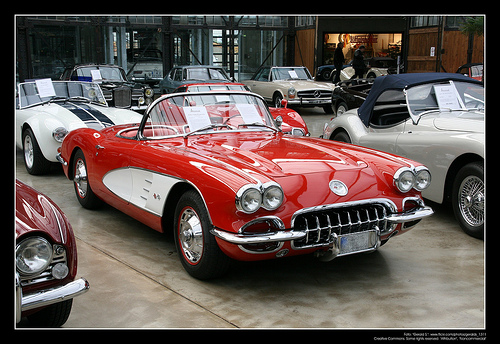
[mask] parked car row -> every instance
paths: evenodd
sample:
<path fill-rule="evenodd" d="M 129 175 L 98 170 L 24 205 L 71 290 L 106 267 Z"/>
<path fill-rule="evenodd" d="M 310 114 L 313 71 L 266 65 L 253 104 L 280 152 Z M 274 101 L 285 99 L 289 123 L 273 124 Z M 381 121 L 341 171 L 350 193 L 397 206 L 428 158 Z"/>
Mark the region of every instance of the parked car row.
<path fill-rule="evenodd" d="M 387 75 L 369 81 L 345 82 L 337 85 L 315 82 L 305 67 L 261 67 L 249 81 L 233 83 L 225 73 L 208 66 L 173 68 L 166 94 L 149 102 L 143 114 L 109 105 L 103 87 L 105 66 L 90 70 L 91 79 L 62 81 L 38 80 L 18 84 L 16 118 L 16 144 L 22 151 L 27 171 L 31 174 L 44 174 L 56 160 L 73 185 L 75 196 L 83 208 L 96 209 L 105 202 L 160 232 L 173 232 L 180 262 L 188 274 L 198 279 L 216 278 L 227 272 L 231 259 L 253 261 L 308 254 L 327 261 L 340 256 L 377 250 L 392 238 L 405 233 L 434 211 L 424 204 L 424 198 L 440 203 L 450 200 L 461 227 L 469 234 L 481 239 L 484 234 L 484 89 L 481 83 L 459 74 L 434 73 Z M 40 319 L 30 313 L 53 307 L 66 315 L 46 324 L 58 327 L 66 321 L 71 305 L 70 300 L 59 303 L 63 294 L 66 300 L 88 291 L 88 281 L 76 279 L 76 248 L 70 224 L 59 209 L 45 196 L 36 196 L 42 218 L 49 219 L 48 223 L 34 222 L 33 213 L 22 214 L 26 206 L 33 207 L 35 191 L 16 182 L 16 315 Z M 322 138 L 311 138 L 302 117 L 288 106 L 322 106 L 326 113 L 338 113 L 325 127 Z M 38 289 L 50 294 L 38 304 Z M 57 224 L 58 231 L 48 228 Z"/>

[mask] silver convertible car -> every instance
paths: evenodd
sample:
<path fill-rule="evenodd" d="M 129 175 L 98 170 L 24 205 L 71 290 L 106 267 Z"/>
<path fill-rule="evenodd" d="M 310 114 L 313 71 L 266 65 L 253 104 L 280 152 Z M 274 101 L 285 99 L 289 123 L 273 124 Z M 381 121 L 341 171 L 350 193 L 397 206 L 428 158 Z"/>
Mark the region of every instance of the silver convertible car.
<path fill-rule="evenodd" d="M 477 238 L 484 238 L 484 215 L 485 193 L 484 185 L 485 127 L 485 112 L 484 89 L 482 83 L 459 74 L 439 73 L 419 73 L 382 76 L 376 79 L 366 100 L 358 109 L 352 109 L 333 119 L 324 127 L 323 138 L 351 143 L 376 149 L 406 157 L 424 164 L 431 170 L 433 186 L 421 193 L 425 198 L 438 203 L 451 202 L 456 217 L 465 233 Z M 412 183 L 410 174 L 407 183 Z"/>

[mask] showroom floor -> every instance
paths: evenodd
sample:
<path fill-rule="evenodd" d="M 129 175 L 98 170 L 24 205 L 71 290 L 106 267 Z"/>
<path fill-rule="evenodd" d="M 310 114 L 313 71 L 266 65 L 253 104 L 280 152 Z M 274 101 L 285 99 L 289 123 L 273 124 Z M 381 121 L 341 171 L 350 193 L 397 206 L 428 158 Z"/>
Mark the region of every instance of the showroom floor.
<path fill-rule="evenodd" d="M 228 275 L 220 279 L 209 281 L 199 281 L 190 277 L 183 269 L 177 256 L 172 236 L 162 235 L 108 206 L 94 211 L 83 209 L 75 197 L 72 183 L 65 178 L 61 169 L 56 168 L 47 176 L 30 176 L 25 170 L 20 150 L 16 150 L 16 177 L 50 197 L 65 213 L 71 222 L 77 241 L 79 263 L 77 276 L 86 277 L 92 286 L 88 293 L 74 299 L 72 312 L 64 327 L 69 328 L 461 328 L 483 328 L 485 324 L 484 263 L 484 242 L 466 235 L 455 221 L 451 209 L 434 203 L 428 203 L 436 212 L 409 232 L 391 240 L 377 252 L 338 258 L 328 263 L 322 263 L 310 256 L 304 256 L 252 263 L 235 263 Z M 324 124 L 331 116 L 318 109 L 300 110 L 314 138 L 320 134 Z M 24 327 L 28 324 L 24 321 L 17 325 Z"/>

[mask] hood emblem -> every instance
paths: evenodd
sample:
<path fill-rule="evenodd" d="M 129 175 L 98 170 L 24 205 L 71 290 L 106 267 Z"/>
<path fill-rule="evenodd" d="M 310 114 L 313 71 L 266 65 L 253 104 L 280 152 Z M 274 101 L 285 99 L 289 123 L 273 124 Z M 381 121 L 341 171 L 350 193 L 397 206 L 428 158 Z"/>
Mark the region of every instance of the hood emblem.
<path fill-rule="evenodd" d="M 347 195 L 348 191 L 348 189 L 346 185 L 342 182 L 338 180 L 331 180 L 329 183 L 329 187 L 333 193 L 337 194 L 335 195 L 343 196 Z"/>

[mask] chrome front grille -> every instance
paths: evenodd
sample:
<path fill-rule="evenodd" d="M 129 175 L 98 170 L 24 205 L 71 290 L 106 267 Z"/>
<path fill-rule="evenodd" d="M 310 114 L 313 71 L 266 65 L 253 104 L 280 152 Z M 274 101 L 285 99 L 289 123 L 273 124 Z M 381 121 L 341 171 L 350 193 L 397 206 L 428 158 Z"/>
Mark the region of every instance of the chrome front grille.
<path fill-rule="evenodd" d="M 292 241 L 292 247 L 298 249 L 325 246 L 331 242 L 333 233 L 339 236 L 374 230 L 376 226 L 383 234 L 387 229 L 387 215 L 393 210 L 390 204 L 369 202 L 350 202 L 343 204 L 318 207 L 307 210 L 300 211 L 295 214 L 292 223 L 293 229 L 307 232 L 303 239 Z"/>
<path fill-rule="evenodd" d="M 128 87 L 123 86 L 125 87 L 119 87 L 114 89 L 113 92 L 114 105 L 115 107 L 124 108 L 129 108 L 131 105 L 131 89 Z"/>
<path fill-rule="evenodd" d="M 307 90 L 303 91 L 298 91 L 296 95 L 300 98 L 313 98 L 320 99 L 331 98 L 333 93 L 332 91 L 320 90 Z"/>

